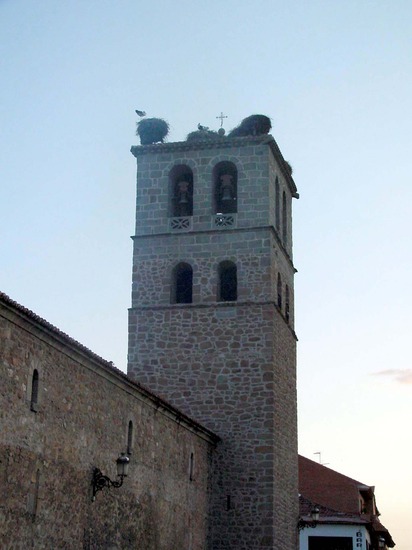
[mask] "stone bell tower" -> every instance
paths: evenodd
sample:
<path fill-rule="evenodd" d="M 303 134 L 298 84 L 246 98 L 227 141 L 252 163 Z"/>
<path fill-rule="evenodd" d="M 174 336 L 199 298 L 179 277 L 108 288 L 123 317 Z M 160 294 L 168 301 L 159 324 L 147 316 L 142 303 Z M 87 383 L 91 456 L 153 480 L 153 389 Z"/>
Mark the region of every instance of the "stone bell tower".
<path fill-rule="evenodd" d="M 299 197 L 290 171 L 272 135 L 238 137 L 218 137 L 212 140 L 180 142 L 131 147 L 137 161 L 137 203 L 133 261 L 132 305 L 129 318 L 129 357 L 128 374 L 219 435 L 222 440 L 215 452 L 211 485 L 208 550 L 296 550 L 298 513 L 296 398 L 296 337 L 294 331 L 294 268 L 292 260 L 292 197 Z"/>

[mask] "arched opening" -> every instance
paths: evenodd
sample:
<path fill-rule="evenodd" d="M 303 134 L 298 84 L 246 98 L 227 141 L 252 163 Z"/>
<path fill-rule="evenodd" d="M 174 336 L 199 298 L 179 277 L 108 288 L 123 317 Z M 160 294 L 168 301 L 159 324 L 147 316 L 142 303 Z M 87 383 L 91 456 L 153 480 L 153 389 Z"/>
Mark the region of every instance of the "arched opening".
<path fill-rule="evenodd" d="M 237 213 L 237 169 L 234 163 L 227 161 L 223 161 L 215 165 L 213 172 L 214 205 L 214 213 Z"/>
<path fill-rule="evenodd" d="M 285 192 L 283 192 L 282 205 L 282 237 L 284 245 L 288 244 L 287 243 L 287 213 L 286 196 Z"/>
<path fill-rule="evenodd" d="M 173 167 L 169 174 L 170 204 L 170 217 L 178 217 L 193 216 L 193 173 L 190 167 L 183 165 L 178 165 Z"/>
<path fill-rule="evenodd" d="M 173 270 L 172 285 L 171 303 L 180 304 L 185 304 L 192 303 L 193 274 L 193 270 L 189 263 L 180 262 Z"/>
<path fill-rule="evenodd" d="M 280 310 L 281 308 L 282 310 L 282 282 L 280 273 L 278 273 L 277 282 L 277 304 Z"/>
<path fill-rule="evenodd" d="M 133 422 L 130 420 L 128 424 L 127 441 L 127 454 L 132 454 L 133 442 Z"/>
<path fill-rule="evenodd" d="M 37 412 L 38 408 L 38 404 L 39 382 L 39 374 L 37 370 L 38 369 L 34 369 L 32 377 L 31 390 L 30 405 L 30 409 L 35 412 Z"/>
<path fill-rule="evenodd" d="M 237 265 L 230 261 L 224 261 L 219 264 L 218 273 L 219 280 L 218 295 L 218 301 L 237 301 Z"/>
<path fill-rule="evenodd" d="M 194 477 L 194 453 L 192 452 L 190 453 L 189 470 L 189 480 L 192 481 L 193 481 Z"/>
<path fill-rule="evenodd" d="M 286 285 L 285 294 L 285 314 L 286 322 L 289 323 L 290 317 L 290 298 L 289 289 L 288 285 Z"/>
<path fill-rule="evenodd" d="M 280 189 L 278 177 L 276 177 L 275 186 L 275 222 L 276 228 L 279 232 L 280 226 Z"/>

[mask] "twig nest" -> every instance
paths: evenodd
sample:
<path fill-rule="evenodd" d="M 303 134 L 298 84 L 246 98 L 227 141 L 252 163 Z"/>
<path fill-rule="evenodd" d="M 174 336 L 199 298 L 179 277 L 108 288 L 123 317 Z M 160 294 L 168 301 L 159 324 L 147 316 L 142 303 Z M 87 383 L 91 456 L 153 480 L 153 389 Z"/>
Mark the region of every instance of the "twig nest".
<path fill-rule="evenodd" d="M 253 135 L 259 135 L 268 134 L 271 128 L 271 122 L 270 118 L 264 115 L 256 114 L 257 115 L 252 115 L 242 120 L 241 124 L 232 130 L 228 135 L 228 137 L 239 137 Z"/>
<path fill-rule="evenodd" d="M 147 145 L 160 142 L 164 143 L 163 142 L 169 131 L 169 124 L 165 120 L 158 118 L 147 118 L 140 120 L 137 124 L 137 134 L 140 138 L 141 144 L 143 145 Z"/>
<path fill-rule="evenodd" d="M 186 141 L 196 141 L 211 140 L 219 138 L 220 134 L 218 132 L 210 130 L 197 130 L 190 132 L 187 136 Z"/>

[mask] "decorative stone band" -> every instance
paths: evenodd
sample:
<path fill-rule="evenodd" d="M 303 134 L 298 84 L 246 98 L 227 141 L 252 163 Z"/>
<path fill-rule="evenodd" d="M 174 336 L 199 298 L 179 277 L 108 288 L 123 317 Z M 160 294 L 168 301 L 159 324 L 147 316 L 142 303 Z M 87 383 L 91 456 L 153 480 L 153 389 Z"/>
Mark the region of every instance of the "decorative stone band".
<path fill-rule="evenodd" d="M 237 218 L 236 214 L 221 214 L 219 213 L 212 216 L 211 221 L 211 228 L 215 229 L 236 228 L 237 224 Z M 172 232 L 187 232 L 193 230 L 193 216 L 187 216 L 185 217 L 175 217 L 169 218 L 169 230 Z"/>
<path fill-rule="evenodd" d="M 194 219 L 190 216 L 186 216 L 188 217 L 175 217 L 169 218 L 169 227 L 170 231 L 176 232 L 179 231 L 190 231 L 192 228 L 192 219 Z"/>
<path fill-rule="evenodd" d="M 237 218 L 236 214 L 222 214 L 218 213 L 213 217 L 212 222 L 212 228 L 224 229 L 229 227 L 230 228 L 235 228 L 237 225 Z"/>

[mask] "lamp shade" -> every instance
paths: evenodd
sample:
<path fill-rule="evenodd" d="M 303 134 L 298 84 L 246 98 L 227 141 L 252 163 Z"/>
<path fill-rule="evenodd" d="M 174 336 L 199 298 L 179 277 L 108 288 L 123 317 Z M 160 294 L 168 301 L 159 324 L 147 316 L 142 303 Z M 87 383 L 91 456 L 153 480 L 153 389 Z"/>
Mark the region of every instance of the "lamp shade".
<path fill-rule="evenodd" d="M 314 506 L 314 507 L 311 511 L 311 516 L 312 520 L 317 522 L 319 519 L 319 513 L 320 511 L 318 506 Z"/>
<path fill-rule="evenodd" d="M 124 454 L 126 453 L 121 453 L 117 460 L 116 459 L 117 469 L 117 475 L 122 477 L 126 477 L 128 472 L 129 460 L 129 458 Z"/>

